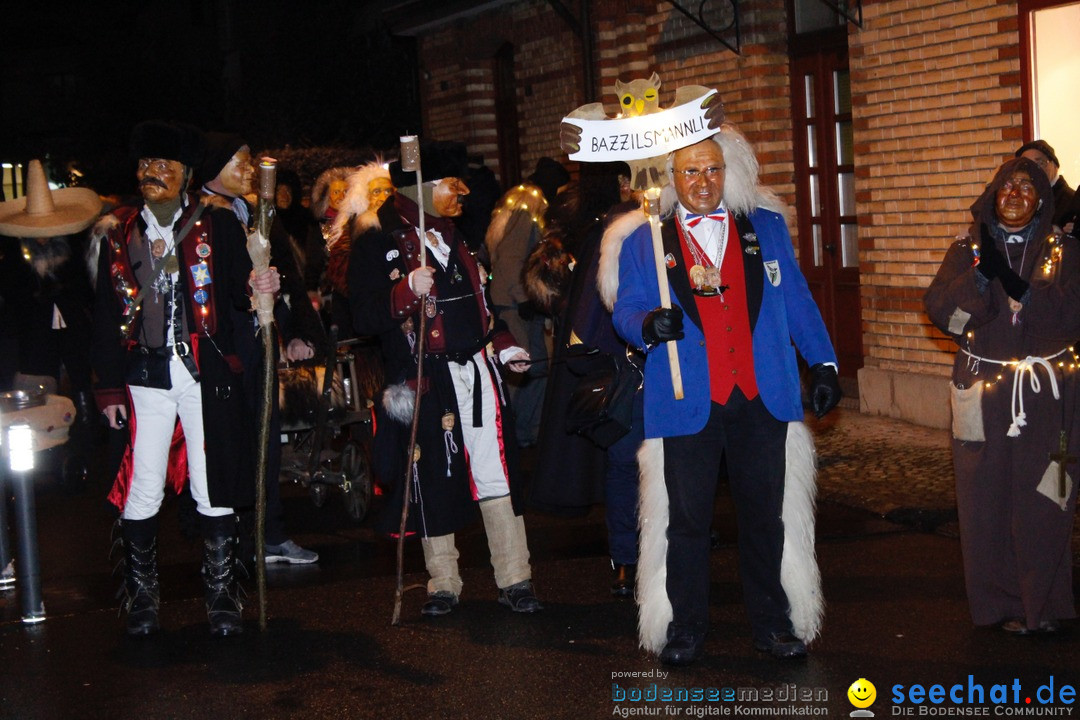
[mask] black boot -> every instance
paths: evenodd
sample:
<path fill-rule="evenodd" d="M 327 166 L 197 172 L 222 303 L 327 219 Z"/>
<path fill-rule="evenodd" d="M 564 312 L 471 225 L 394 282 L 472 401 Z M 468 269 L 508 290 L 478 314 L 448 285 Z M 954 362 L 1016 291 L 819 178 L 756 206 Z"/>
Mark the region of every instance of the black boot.
<path fill-rule="evenodd" d="M 241 613 L 242 607 L 236 573 L 236 554 L 238 541 L 236 515 L 230 514 L 217 517 L 201 516 L 204 536 L 204 559 L 202 571 L 206 592 L 205 599 L 211 634 L 218 637 L 238 634 L 243 632 Z"/>
<path fill-rule="evenodd" d="M 124 549 L 124 609 L 127 613 L 126 632 L 133 636 L 147 636 L 159 631 L 158 611 L 160 598 L 157 567 L 157 537 L 158 519 L 156 515 L 143 520 L 121 520 L 122 541 Z"/>

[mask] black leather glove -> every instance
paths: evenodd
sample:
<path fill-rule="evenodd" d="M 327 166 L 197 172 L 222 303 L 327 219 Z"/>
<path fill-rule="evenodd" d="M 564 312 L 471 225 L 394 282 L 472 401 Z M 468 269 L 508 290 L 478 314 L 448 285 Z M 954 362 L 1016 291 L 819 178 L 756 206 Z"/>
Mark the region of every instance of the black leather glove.
<path fill-rule="evenodd" d="M 989 280 L 999 279 L 1003 288 L 1009 297 L 1019 302 L 1028 291 L 1029 283 L 1025 281 L 1010 267 L 1006 258 L 998 249 L 986 226 L 981 225 L 981 234 L 980 261 L 976 269 Z"/>
<path fill-rule="evenodd" d="M 642 331 L 643 340 L 648 345 L 654 345 L 658 343 L 673 340 L 679 340 L 684 337 L 683 326 L 683 311 L 678 305 L 667 309 L 660 307 L 654 309 L 647 314 L 643 322 Z"/>
<path fill-rule="evenodd" d="M 1029 283 L 1020 278 L 1013 270 L 1008 268 L 999 274 L 998 278 L 1008 296 L 1019 303 L 1027 292 L 1029 288 Z"/>
<path fill-rule="evenodd" d="M 992 280 L 1000 276 L 1002 272 L 1011 271 L 1005 258 L 998 249 L 994 240 L 985 224 L 981 224 L 980 258 L 976 270 L 988 280 Z"/>
<path fill-rule="evenodd" d="M 841 399 L 842 393 L 839 383 L 836 369 L 832 366 L 819 363 L 810 368 L 811 377 L 810 398 L 812 410 L 817 418 L 821 418 L 833 409 Z"/>

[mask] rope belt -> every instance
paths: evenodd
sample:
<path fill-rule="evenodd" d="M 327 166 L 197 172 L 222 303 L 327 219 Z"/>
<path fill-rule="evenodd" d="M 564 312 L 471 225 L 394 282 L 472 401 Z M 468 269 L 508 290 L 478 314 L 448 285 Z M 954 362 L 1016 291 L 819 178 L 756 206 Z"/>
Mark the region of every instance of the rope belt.
<path fill-rule="evenodd" d="M 1045 368 L 1049 378 L 1053 396 L 1055 400 L 1061 399 L 1054 371 L 1050 361 L 1069 351 L 1070 347 L 1066 347 L 1052 355 L 1044 357 L 1029 356 L 1021 360 L 1011 360 L 1005 361 L 977 356 L 966 349 L 960 348 L 970 358 L 969 363 L 972 372 L 977 373 L 979 364 L 985 362 L 1005 366 L 1014 366 L 1014 372 L 1011 405 L 1011 422 L 1007 435 L 1011 437 L 1019 437 L 1020 428 L 1026 426 L 1026 414 L 1024 410 L 1023 389 L 1023 375 L 1027 373 L 1031 390 L 1036 394 L 1041 391 L 1041 384 L 1037 376 L 1036 367 L 1041 365 Z"/>

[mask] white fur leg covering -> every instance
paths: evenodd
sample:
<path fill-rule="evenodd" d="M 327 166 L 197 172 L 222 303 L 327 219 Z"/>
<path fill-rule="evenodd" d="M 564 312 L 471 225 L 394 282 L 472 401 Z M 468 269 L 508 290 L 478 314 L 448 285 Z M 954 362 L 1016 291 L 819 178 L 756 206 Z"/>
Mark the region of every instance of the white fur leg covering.
<path fill-rule="evenodd" d="M 815 639 L 819 633 L 824 618 L 824 601 L 815 549 L 816 469 L 816 452 L 812 436 L 803 422 L 790 422 L 787 434 L 784 500 L 782 514 L 785 535 L 781 571 L 781 581 L 790 605 L 790 615 L 795 635 L 807 643 Z"/>
<path fill-rule="evenodd" d="M 666 591 L 667 528 L 669 521 L 669 504 L 665 481 L 663 443 L 662 439 L 646 439 L 638 451 L 639 474 L 639 549 L 636 582 L 636 598 L 639 608 L 638 634 L 640 646 L 649 652 L 659 654 L 667 640 L 667 628 L 674 614 Z"/>
<path fill-rule="evenodd" d="M 785 532 L 781 580 L 790 605 L 790 616 L 796 636 L 808 643 L 818 636 L 823 620 L 824 602 L 815 549 L 816 458 L 813 438 L 803 422 L 788 423 L 786 446 L 785 490 L 782 514 Z M 643 443 L 638 453 L 640 473 L 639 488 L 639 551 L 636 594 L 639 610 L 638 632 L 640 646 L 657 655 L 667 642 L 667 629 L 673 614 L 666 590 L 667 529 L 669 520 L 669 508 L 664 471 L 663 440 L 651 438 Z"/>

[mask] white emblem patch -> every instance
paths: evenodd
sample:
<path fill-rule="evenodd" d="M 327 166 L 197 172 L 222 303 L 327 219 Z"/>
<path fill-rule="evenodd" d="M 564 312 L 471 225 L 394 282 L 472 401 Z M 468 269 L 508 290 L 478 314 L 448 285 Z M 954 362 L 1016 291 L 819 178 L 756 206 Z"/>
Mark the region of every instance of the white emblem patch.
<path fill-rule="evenodd" d="M 781 275 L 778 260 L 769 260 L 764 262 L 764 268 L 768 279 L 771 285 L 775 287 L 779 286 L 781 282 Z"/>
<path fill-rule="evenodd" d="M 391 249 L 386 255 L 386 261 L 390 261 L 400 256 L 399 250 L 395 249 Z"/>

